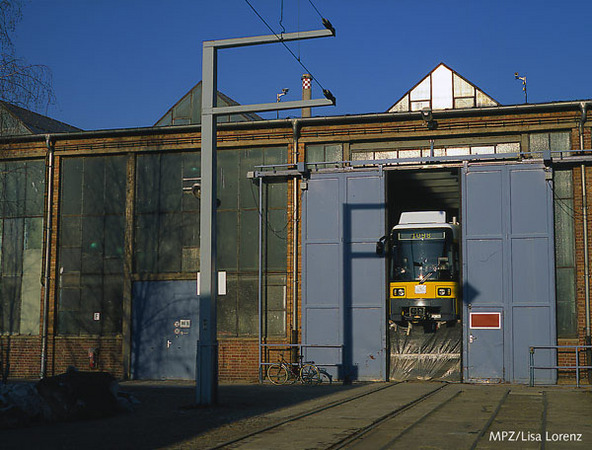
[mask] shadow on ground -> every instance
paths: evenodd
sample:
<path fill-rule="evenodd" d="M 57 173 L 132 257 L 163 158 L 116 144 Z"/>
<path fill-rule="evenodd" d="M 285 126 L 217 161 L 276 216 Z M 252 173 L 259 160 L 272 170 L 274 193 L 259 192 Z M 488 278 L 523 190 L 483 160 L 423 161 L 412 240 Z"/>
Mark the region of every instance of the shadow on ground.
<path fill-rule="evenodd" d="M 219 400 L 216 406 L 204 408 L 195 408 L 195 390 L 193 384 L 181 382 L 126 382 L 120 384 L 120 390 L 131 393 L 140 402 L 132 413 L 122 413 L 116 416 L 96 420 L 38 425 L 25 428 L 2 431 L 1 448 L 88 449 L 103 449 L 107 448 L 128 449 L 136 448 L 153 449 L 176 445 L 226 424 L 253 417 L 279 409 L 346 390 L 356 389 L 360 385 L 346 386 L 340 384 L 313 386 L 302 385 L 280 386 L 265 384 L 224 384 L 219 387 Z"/>

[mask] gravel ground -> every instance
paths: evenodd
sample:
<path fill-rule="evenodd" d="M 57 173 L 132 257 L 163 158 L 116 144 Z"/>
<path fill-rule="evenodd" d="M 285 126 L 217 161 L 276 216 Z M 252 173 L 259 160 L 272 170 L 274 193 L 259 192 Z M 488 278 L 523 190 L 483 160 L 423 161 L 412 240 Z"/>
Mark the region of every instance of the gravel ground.
<path fill-rule="evenodd" d="M 328 396 L 337 397 L 353 395 L 352 390 L 364 389 L 365 384 L 345 386 L 340 384 L 313 386 L 300 385 L 278 386 L 267 384 L 222 384 L 219 389 L 219 400 L 217 406 L 195 408 L 195 391 L 192 383 L 178 382 L 125 382 L 120 384 L 120 390 L 130 393 L 140 402 L 133 412 L 97 420 L 36 425 L 25 428 L 0 431 L 0 448 L 5 449 L 144 449 L 171 448 L 204 448 L 267 425 L 275 420 L 264 415 L 282 408 L 296 407 L 307 401 L 312 405 L 328 401 Z"/>

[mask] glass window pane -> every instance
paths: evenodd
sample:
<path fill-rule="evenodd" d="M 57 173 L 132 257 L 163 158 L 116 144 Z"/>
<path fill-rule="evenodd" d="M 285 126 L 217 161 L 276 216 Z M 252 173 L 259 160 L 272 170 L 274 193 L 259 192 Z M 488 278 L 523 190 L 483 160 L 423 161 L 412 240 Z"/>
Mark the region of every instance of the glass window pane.
<path fill-rule="evenodd" d="M 240 211 L 240 248 L 239 261 L 241 270 L 257 270 L 258 266 L 258 242 L 259 244 L 258 231 L 259 215 L 258 211 Z"/>
<path fill-rule="evenodd" d="M 343 159 L 342 151 L 342 147 L 339 143 L 339 145 L 329 145 L 325 146 L 325 150 L 326 160 L 330 162 L 342 161 Z"/>
<path fill-rule="evenodd" d="M 101 157 L 94 157 L 90 158 L 84 158 L 84 170 L 82 191 L 83 199 L 83 214 L 103 214 L 105 210 L 105 198 L 106 194 L 105 189 L 105 158 Z"/>
<path fill-rule="evenodd" d="M 494 100 L 482 92 L 478 90 L 476 91 L 477 103 L 477 107 L 496 106 L 497 104 Z"/>
<path fill-rule="evenodd" d="M 153 214 L 145 214 L 136 217 L 135 243 L 134 247 L 135 257 L 135 271 L 142 273 L 154 273 L 158 270 L 156 264 L 157 258 L 158 242 L 155 238 L 158 234 L 159 215 Z"/>
<path fill-rule="evenodd" d="M 325 162 L 324 146 L 322 145 L 310 145 L 306 147 L 306 162 Z"/>
<path fill-rule="evenodd" d="M 136 202 L 135 209 L 137 213 L 154 212 L 158 211 L 159 203 L 159 197 L 158 193 L 160 189 L 160 155 L 153 154 L 147 155 L 138 155 L 137 160 L 136 175 L 137 179 L 136 196 Z"/>
<path fill-rule="evenodd" d="M 126 184 L 126 159 L 122 156 L 116 157 L 107 157 L 105 163 L 105 185 L 107 188 L 105 198 L 105 214 L 124 214 L 125 210 Z"/>
<path fill-rule="evenodd" d="M 520 143 L 515 142 L 517 143 L 506 143 L 498 144 L 496 147 L 496 152 L 499 153 L 519 153 L 520 151 Z"/>
<path fill-rule="evenodd" d="M 287 205 L 288 185 L 286 180 L 278 179 L 280 180 L 271 180 L 264 183 L 264 189 L 266 189 L 267 201 L 267 208 L 281 208 L 285 209 Z M 258 186 L 255 191 L 258 195 Z"/>
<path fill-rule="evenodd" d="M 217 218 L 218 230 L 217 228 L 218 235 L 217 243 L 218 257 L 218 265 L 220 270 L 237 270 L 238 264 L 237 257 L 238 259 L 238 219 L 236 211 L 220 211 Z"/>
<path fill-rule="evenodd" d="M 101 216 L 84 216 L 82 220 L 82 261 L 81 272 L 86 273 L 98 274 L 103 272 L 104 240 L 104 218 Z"/>
<path fill-rule="evenodd" d="M 563 198 L 573 198 L 573 185 L 572 170 L 554 170 L 554 177 L 553 181 L 554 185 L 554 193 L 556 197 Z"/>
<path fill-rule="evenodd" d="M 182 242 L 182 219 L 180 214 L 162 214 L 160 220 L 160 226 L 158 234 L 158 271 L 162 273 L 171 272 L 181 272 Z"/>
<path fill-rule="evenodd" d="M 256 191 L 253 185 L 253 181 L 246 177 L 247 172 L 255 170 L 255 166 L 263 164 L 263 149 L 247 149 L 249 150 L 244 150 L 241 156 L 239 176 L 239 186 L 240 208 L 257 208 L 257 201 L 254 195 Z"/>
<path fill-rule="evenodd" d="M 218 154 L 218 190 L 217 195 L 220 202 L 219 209 L 238 209 L 239 193 L 238 189 L 239 185 L 239 152 L 235 151 L 220 151 Z"/>
<path fill-rule="evenodd" d="M 83 166 L 83 158 L 66 158 L 61 160 L 62 173 L 61 182 L 62 187 L 61 198 L 61 208 L 62 214 L 80 214 L 82 211 L 82 188 Z"/>
<path fill-rule="evenodd" d="M 444 66 L 439 66 L 432 74 L 432 105 L 433 109 L 449 109 L 453 107 L 453 96 L 452 75 L 452 71 Z"/>
<path fill-rule="evenodd" d="M 181 210 L 181 205 L 183 193 L 182 170 L 182 155 L 178 154 L 167 154 L 162 156 L 160 170 L 160 189 L 159 193 L 160 201 L 160 211 L 172 212 Z"/>
<path fill-rule="evenodd" d="M 430 100 L 431 83 L 429 75 L 417 86 L 410 92 L 410 97 L 411 101 L 424 100 Z"/>
<path fill-rule="evenodd" d="M 549 150 L 549 133 L 538 133 L 536 134 L 529 134 L 529 144 L 531 152 L 539 152 Z"/>
<path fill-rule="evenodd" d="M 283 164 L 287 164 L 287 147 L 271 147 L 265 149 L 264 154 L 264 164 L 266 165 Z"/>
<path fill-rule="evenodd" d="M 400 100 L 391 108 L 390 112 L 406 112 L 410 110 L 409 103 L 409 97 L 410 96 L 406 95 Z"/>
<path fill-rule="evenodd" d="M 119 276 L 112 276 L 104 277 L 103 282 L 103 299 L 101 311 L 101 326 L 102 334 L 111 334 L 119 332 L 121 330 L 123 295 L 123 278 L 120 274 Z"/>
<path fill-rule="evenodd" d="M 183 179 L 193 179 L 200 178 L 201 174 L 201 169 L 200 152 L 193 152 L 189 153 L 183 153 Z M 186 193 L 183 196 L 183 211 L 199 211 L 200 205 L 200 201 L 194 197 L 191 193 Z M 189 180 L 184 182 L 184 186 L 190 186 L 197 180 Z"/>
<path fill-rule="evenodd" d="M 555 132 L 550 134 L 550 149 L 553 151 L 571 151 L 570 138 L 570 132 Z"/>
<path fill-rule="evenodd" d="M 26 194 L 26 185 L 25 181 L 26 177 L 25 165 L 22 163 L 8 163 L 5 165 L 4 178 L 5 183 L 3 195 L 4 205 L 4 217 L 12 217 L 23 216 L 25 212 Z"/>
<path fill-rule="evenodd" d="M 471 154 L 491 154 L 495 153 L 495 147 L 493 146 L 474 146 L 476 147 L 471 147 Z"/>
<path fill-rule="evenodd" d="M 419 111 L 425 108 L 430 108 L 430 102 L 428 101 L 417 101 L 411 103 L 411 111 Z"/>
<path fill-rule="evenodd" d="M 454 74 L 454 97 L 472 97 L 475 95 L 475 91 L 474 87 L 456 74 Z"/>
<path fill-rule="evenodd" d="M 25 213 L 28 215 L 42 215 L 44 210 L 43 199 L 44 199 L 45 183 L 44 163 L 40 161 L 27 162 L 26 181 L 26 198 Z"/>
<path fill-rule="evenodd" d="M 565 268 L 556 270 L 556 284 L 557 306 L 557 315 L 558 337 L 572 337 L 577 335 L 577 317 L 575 301 L 575 285 L 574 278 L 575 270 L 572 268 Z"/>
<path fill-rule="evenodd" d="M 39 217 L 37 218 L 25 218 L 24 243 L 24 250 L 30 250 L 34 249 L 41 250 L 43 246 L 43 219 Z"/>
<path fill-rule="evenodd" d="M 265 260 L 267 270 L 285 270 L 287 265 L 287 233 L 288 227 L 286 210 L 270 210 L 267 216 L 268 224 L 265 236 L 266 238 L 266 256 Z"/>
<path fill-rule="evenodd" d="M 455 98 L 454 105 L 454 107 L 459 109 L 466 108 L 473 108 L 475 105 L 475 99 L 473 98 Z"/>
<path fill-rule="evenodd" d="M 4 276 L 8 275 L 19 276 L 22 274 L 23 266 L 23 247 L 24 219 L 20 218 L 16 218 L 12 219 L 4 219 L 3 229 L 2 264 L 2 273 Z"/>
<path fill-rule="evenodd" d="M 239 280 L 239 289 L 240 295 L 238 299 L 238 334 L 241 335 L 253 336 L 258 334 L 258 281 L 256 277 L 241 277 Z"/>
<path fill-rule="evenodd" d="M 470 153 L 470 149 L 467 147 L 461 147 L 457 148 L 447 148 L 446 151 L 446 155 L 450 156 L 454 156 L 467 155 Z"/>
<path fill-rule="evenodd" d="M 556 264 L 557 267 L 573 267 L 575 263 L 574 253 L 575 243 L 575 239 L 573 225 L 573 200 L 569 199 L 563 199 L 555 198 L 555 234 Z"/>

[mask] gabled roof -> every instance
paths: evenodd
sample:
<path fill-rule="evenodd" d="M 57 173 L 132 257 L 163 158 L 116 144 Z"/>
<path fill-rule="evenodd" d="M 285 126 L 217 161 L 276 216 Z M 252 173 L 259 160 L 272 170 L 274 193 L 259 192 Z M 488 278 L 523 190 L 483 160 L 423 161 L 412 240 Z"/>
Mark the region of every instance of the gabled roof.
<path fill-rule="evenodd" d="M 443 63 L 440 63 L 429 73 L 398 100 L 387 112 L 400 112 L 419 111 L 425 108 L 433 110 L 470 108 L 490 106 L 500 106 L 500 103 Z"/>
<path fill-rule="evenodd" d="M 191 124 L 201 124 L 201 96 L 202 82 L 200 81 L 158 120 L 154 126 L 182 125 Z M 261 117 L 253 113 L 244 113 L 242 114 L 218 116 L 218 122 L 237 122 L 262 120 Z M 218 106 L 236 106 L 240 104 L 218 91 L 217 96 L 217 102 Z"/>
<path fill-rule="evenodd" d="M 53 119 L 4 101 L 0 101 L 0 135 L 6 136 L 13 135 L 41 134 L 48 133 L 71 132 L 81 131 L 81 129 Z"/>

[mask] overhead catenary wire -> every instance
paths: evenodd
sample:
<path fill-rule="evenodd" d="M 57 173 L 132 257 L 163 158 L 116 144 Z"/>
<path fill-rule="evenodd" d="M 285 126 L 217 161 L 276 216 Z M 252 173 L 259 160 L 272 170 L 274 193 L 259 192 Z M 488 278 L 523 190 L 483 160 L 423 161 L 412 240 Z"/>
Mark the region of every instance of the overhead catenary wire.
<path fill-rule="evenodd" d="M 313 8 L 317 13 L 321 19 L 325 18 L 323 16 L 318 9 L 314 4 L 312 1 L 313 0 L 308 0 L 311 5 Z"/>
<path fill-rule="evenodd" d="M 250 2 L 249 0 L 244 0 L 247 4 L 265 25 L 278 40 L 307 73 L 311 75 L 311 79 L 315 81 L 319 86 L 323 92 L 327 91 L 322 84 L 312 73 L 305 65 L 301 60 L 288 46 L 281 37 L 281 32 L 279 36 Z M 327 19 L 323 19 L 324 21 Z M 325 26 L 325 22 L 323 22 Z"/>

